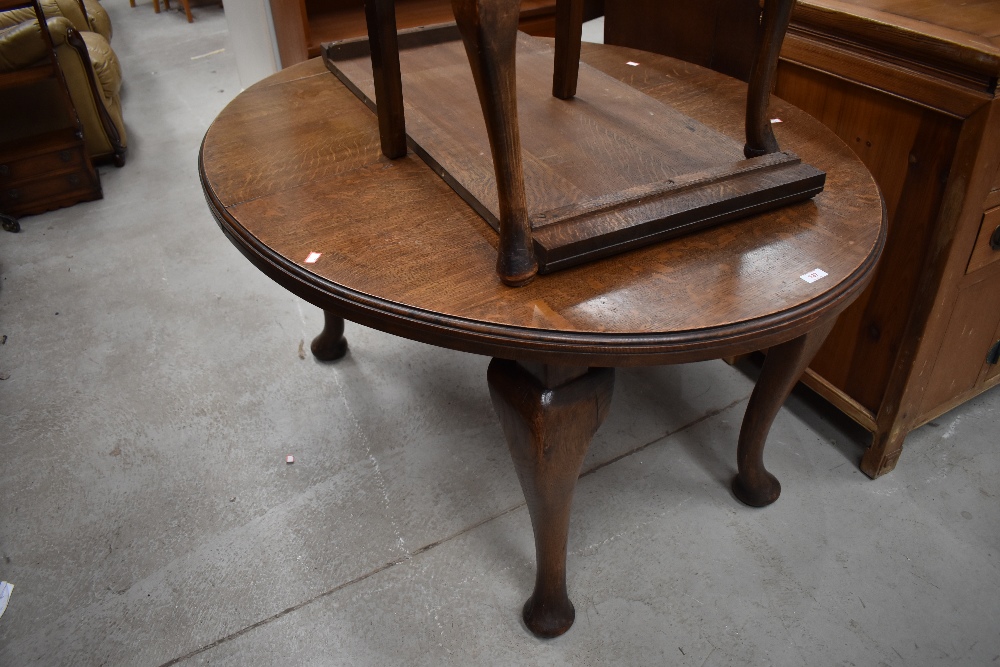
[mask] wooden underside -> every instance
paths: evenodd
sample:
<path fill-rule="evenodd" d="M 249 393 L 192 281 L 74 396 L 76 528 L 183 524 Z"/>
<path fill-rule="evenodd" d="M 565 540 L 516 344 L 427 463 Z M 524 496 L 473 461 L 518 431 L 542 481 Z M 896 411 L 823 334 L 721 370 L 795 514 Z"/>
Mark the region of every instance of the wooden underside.
<path fill-rule="evenodd" d="M 787 151 L 745 160 L 740 144 L 678 111 L 585 64 L 581 64 L 577 97 L 566 102 L 550 95 L 554 55 L 551 44 L 520 33 L 517 56 L 517 95 L 528 209 L 540 272 L 549 272 L 812 197 L 822 191 L 826 175 Z M 455 26 L 451 24 L 400 33 L 400 55 L 409 146 L 495 229 L 499 229 L 499 211 L 492 160 L 482 112 L 466 55 Z M 323 51 L 328 68 L 374 111 L 374 88 L 367 38 L 328 44 Z"/>

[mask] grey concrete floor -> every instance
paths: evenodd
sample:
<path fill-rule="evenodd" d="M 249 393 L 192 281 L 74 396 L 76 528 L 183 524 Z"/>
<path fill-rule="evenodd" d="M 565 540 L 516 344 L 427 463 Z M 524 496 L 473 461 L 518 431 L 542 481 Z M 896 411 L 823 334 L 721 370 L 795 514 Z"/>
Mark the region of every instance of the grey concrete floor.
<path fill-rule="evenodd" d="M 0 665 L 673 665 L 1000 665 L 1000 458 L 996 453 L 1000 392 L 989 392 L 912 434 L 896 471 L 874 482 L 856 470 L 865 434 L 803 390 L 793 395 L 771 431 L 767 457 L 784 488 L 780 501 L 763 511 L 742 507 L 729 493 L 738 430 L 754 372 L 717 362 L 619 371 L 611 415 L 593 441 L 577 491 L 569 547 L 569 586 L 578 611 L 576 625 L 562 638 L 540 642 L 525 631 L 518 612 L 533 583 L 533 549 L 528 515 L 485 386 L 486 359 L 430 347 L 348 324 L 351 354 L 337 364 L 319 364 L 306 352 L 323 316 L 260 275 L 224 238 L 205 207 L 195 169 L 199 142 L 210 121 L 240 89 L 229 48 L 225 19 L 215 5 L 198 8 L 193 26 L 174 11 L 155 16 L 149 3 L 106 0 L 125 74 L 124 107 L 132 144 L 127 166 L 101 169 L 105 199 L 22 220 L 24 232 L 0 239 L 0 421 L 0 578 L 16 585 L 0 624 Z"/>

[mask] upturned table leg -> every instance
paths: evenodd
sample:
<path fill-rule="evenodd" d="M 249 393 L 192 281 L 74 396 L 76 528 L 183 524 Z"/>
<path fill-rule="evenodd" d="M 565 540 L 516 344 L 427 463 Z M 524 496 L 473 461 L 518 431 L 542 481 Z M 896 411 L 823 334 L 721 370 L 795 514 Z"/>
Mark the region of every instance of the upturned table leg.
<path fill-rule="evenodd" d="M 394 159 L 405 156 L 407 152 L 404 109 L 394 0 L 365 0 L 364 5 L 373 71 L 376 105 L 382 151 L 387 158 Z"/>
<path fill-rule="evenodd" d="M 794 4 L 794 0 L 765 0 L 757 47 L 748 83 L 748 91 L 746 113 L 746 143 L 744 149 L 744 157 L 751 158 L 777 152 L 779 147 L 773 132 L 771 121 L 767 114 L 771 90 L 774 83 L 780 50 L 785 36 Z"/>
<path fill-rule="evenodd" d="M 344 319 L 328 311 L 324 310 L 325 325 L 323 331 L 311 342 L 311 350 L 315 358 L 321 361 L 333 361 L 341 358 L 346 354 L 348 345 L 344 335 Z"/>
<path fill-rule="evenodd" d="M 557 16 L 556 21 L 555 52 L 553 87 L 553 95 L 560 99 L 568 100 L 575 96 L 577 87 L 581 51 L 582 29 L 584 10 L 584 0 L 557 0 L 556 5 Z"/>
<path fill-rule="evenodd" d="M 502 282 L 510 286 L 522 286 L 533 280 L 538 270 L 532 239 L 532 232 L 527 209 L 516 99 L 516 50 L 520 3 L 512 0 L 452 0 L 453 12 L 466 49 L 484 117 L 493 160 L 498 197 L 499 219 L 499 240 L 497 272 Z"/>
<path fill-rule="evenodd" d="M 733 492 L 741 502 L 754 507 L 762 507 L 773 503 L 780 495 L 780 482 L 764 467 L 763 452 L 767 436 L 778 411 L 827 336 L 835 323 L 835 318 L 797 338 L 769 349 L 761 372 L 748 404 L 739 437 L 737 454 L 738 472 L 732 483 Z"/>
<path fill-rule="evenodd" d="M 523 617 L 526 626 L 537 636 L 547 638 L 559 636 L 570 628 L 575 618 L 575 610 L 568 597 L 566 585 L 566 559 L 569 519 L 573 492 L 590 440 L 608 413 L 614 380 L 614 370 L 524 365 L 494 358 L 488 369 L 488 381 L 493 404 L 502 425 L 530 514 L 536 545 L 536 581 L 533 593 L 524 606 Z"/>

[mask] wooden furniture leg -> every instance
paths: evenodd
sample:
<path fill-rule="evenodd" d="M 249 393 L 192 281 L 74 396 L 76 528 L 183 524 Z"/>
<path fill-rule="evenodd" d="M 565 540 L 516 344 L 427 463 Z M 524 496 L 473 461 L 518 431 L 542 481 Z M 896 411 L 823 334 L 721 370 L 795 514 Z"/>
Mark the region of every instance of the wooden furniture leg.
<path fill-rule="evenodd" d="M 874 479 L 891 471 L 895 468 L 902 451 L 903 442 L 908 432 L 904 429 L 891 428 L 886 430 L 879 430 L 874 433 L 872 443 L 863 454 L 860 466 L 863 473 Z"/>
<path fill-rule="evenodd" d="M 365 0 L 365 14 L 370 45 L 376 105 L 382 151 L 387 158 L 394 159 L 405 156 L 407 151 L 401 77 L 394 0 Z"/>
<path fill-rule="evenodd" d="M 497 272 L 503 283 L 512 286 L 521 286 L 531 281 L 537 273 L 538 267 L 532 244 L 531 229 L 527 213 L 516 101 L 515 72 L 515 54 L 520 7 L 516 0 L 451 0 L 454 13 L 470 63 L 487 128 L 494 165 L 499 204 L 499 246 Z"/>
<path fill-rule="evenodd" d="M 553 95 L 560 99 L 571 99 L 576 93 L 581 52 L 582 29 L 584 10 L 584 0 L 556 0 L 556 11 L 555 57 L 553 83 Z"/>
<path fill-rule="evenodd" d="M 344 319 L 328 311 L 324 310 L 325 325 L 323 331 L 311 342 L 311 350 L 315 358 L 321 361 L 332 361 L 342 358 L 347 352 L 348 345 L 344 335 Z"/>
<path fill-rule="evenodd" d="M 20 232 L 20 227 L 18 219 L 12 216 L 9 216 L 5 214 L 0 214 L 0 225 L 4 231 L 15 232 Z"/>
<path fill-rule="evenodd" d="M 185 12 L 186 18 L 188 23 L 193 23 L 193 17 L 191 11 L 190 4 L 190 0 L 181 0 L 183 8 Z"/>
<path fill-rule="evenodd" d="M 153 0 L 154 12 L 155 13 L 160 13 L 161 9 L 160 8 L 160 4 L 159 0 Z M 167 8 L 169 9 L 169 5 Z"/>
<path fill-rule="evenodd" d="M 764 467 L 763 458 L 764 447 L 769 430 L 778 411 L 831 330 L 837 318 L 832 318 L 802 336 L 769 349 L 761 372 L 747 407 L 739 436 L 737 456 L 738 472 L 732 483 L 733 494 L 744 504 L 755 507 L 762 507 L 773 503 L 780 496 L 780 482 Z"/>
<path fill-rule="evenodd" d="M 744 153 L 747 159 L 779 151 L 779 147 L 773 132 L 768 114 L 770 92 L 774 84 L 779 53 L 790 19 L 795 0 L 766 0 L 763 12 L 761 32 L 749 79 L 746 114 L 746 142 Z"/>
<path fill-rule="evenodd" d="M 500 419 L 530 514 L 536 544 L 536 580 L 534 590 L 523 609 L 523 619 L 529 630 L 539 637 L 550 638 L 564 634 L 574 622 L 575 612 L 566 590 L 566 558 L 569 518 L 573 492 L 590 440 L 608 413 L 615 370 L 526 365 L 493 358 L 488 370 L 488 380 L 493 405 Z"/>

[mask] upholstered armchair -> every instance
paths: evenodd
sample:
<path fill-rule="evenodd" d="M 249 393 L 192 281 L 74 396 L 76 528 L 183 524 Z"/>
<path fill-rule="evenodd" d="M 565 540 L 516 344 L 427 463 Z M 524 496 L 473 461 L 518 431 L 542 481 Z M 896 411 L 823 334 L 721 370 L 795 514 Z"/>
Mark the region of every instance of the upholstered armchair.
<path fill-rule="evenodd" d="M 68 19 L 76 30 L 83 32 L 95 32 L 110 42 L 112 35 L 112 28 L 109 16 L 106 11 L 97 0 L 41 0 L 40 4 L 47 19 L 61 16 Z M 6 26 L 30 20 L 35 18 L 33 12 L 30 8 L 26 8 L 6 12 L 6 17 L 0 24 Z"/>
<path fill-rule="evenodd" d="M 41 4 L 47 18 L 47 23 L 70 94 L 83 128 L 85 144 L 90 159 L 96 162 L 111 161 L 118 166 L 124 165 L 127 143 L 119 94 L 122 81 L 120 64 L 108 40 L 111 35 L 111 25 L 105 10 L 94 0 L 44 0 Z M 45 49 L 34 14 L 28 9 L 0 13 L 0 71 L 12 71 L 33 65 L 45 57 Z M 0 103 L 0 117 L 15 120 L 12 124 L 0 129 L 0 137 L 9 139 L 18 134 L 29 135 L 64 112 L 52 92 L 40 86 L 29 94 L 4 96 Z"/>

